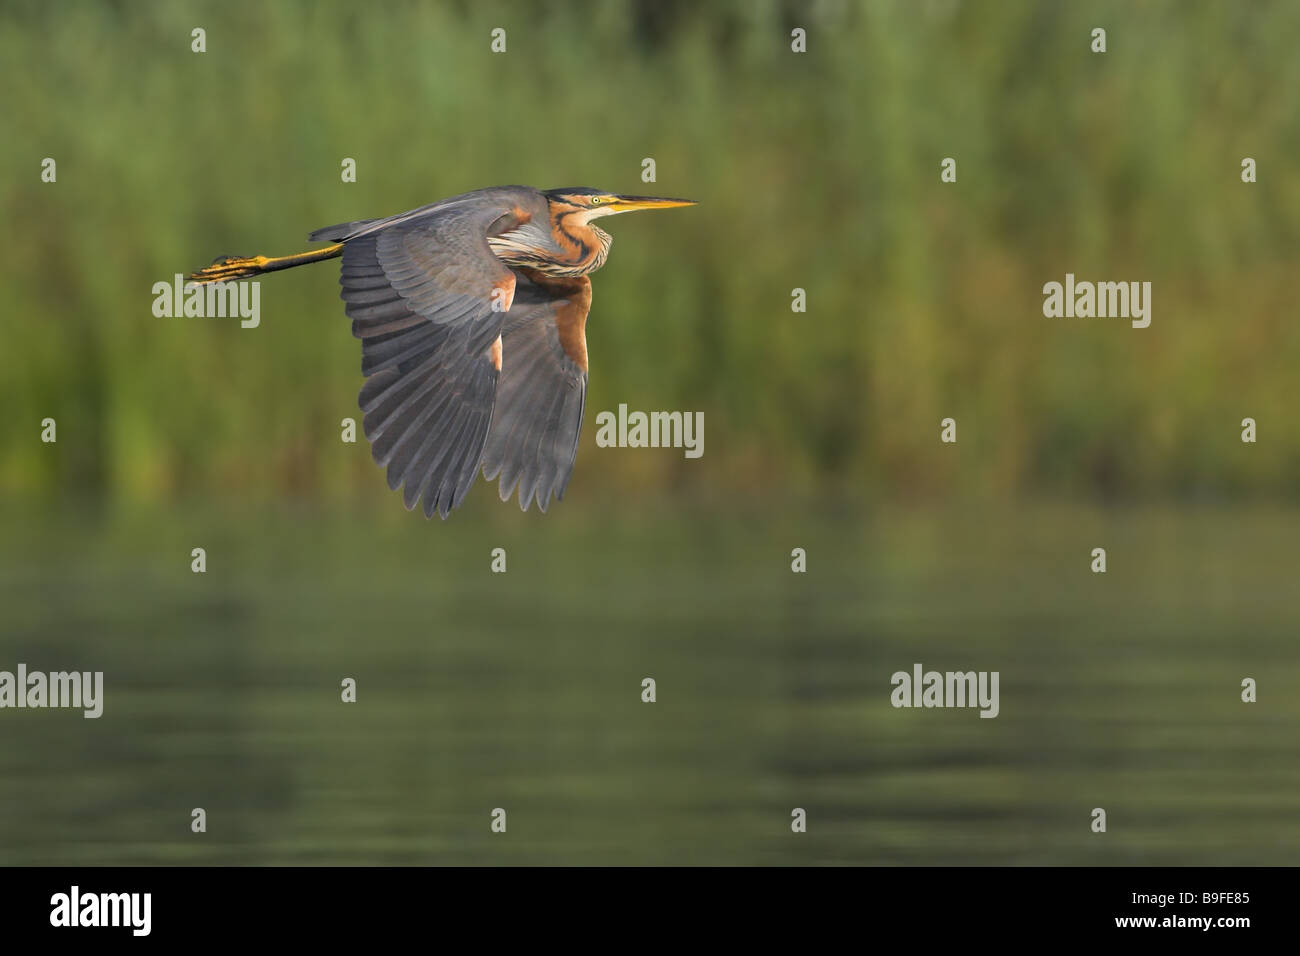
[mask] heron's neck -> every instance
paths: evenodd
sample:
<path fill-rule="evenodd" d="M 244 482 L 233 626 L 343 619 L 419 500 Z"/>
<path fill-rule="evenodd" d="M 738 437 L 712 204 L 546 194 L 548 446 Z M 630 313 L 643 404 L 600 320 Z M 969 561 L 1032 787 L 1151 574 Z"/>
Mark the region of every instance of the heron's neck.
<path fill-rule="evenodd" d="M 597 270 L 604 264 L 612 244 L 612 236 L 586 221 L 587 210 L 569 210 L 561 209 L 552 212 L 552 233 L 562 252 L 556 261 L 542 271 L 555 275 L 575 276 L 588 274 Z"/>
<path fill-rule="evenodd" d="M 531 269 L 543 274 L 558 277 L 576 277 L 594 272 L 604 264 L 612 244 L 612 236 L 586 221 L 586 210 L 551 210 L 549 224 L 527 223 L 501 234 L 488 236 L 487 242 L 496 256 L 511 267 Z"/>

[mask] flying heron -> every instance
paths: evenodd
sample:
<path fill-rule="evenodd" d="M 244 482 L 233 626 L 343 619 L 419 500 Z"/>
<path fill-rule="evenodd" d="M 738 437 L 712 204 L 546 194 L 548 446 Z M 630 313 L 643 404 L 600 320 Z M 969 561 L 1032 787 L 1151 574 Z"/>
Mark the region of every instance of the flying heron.
<path fill-rule="evenodd" d="M 535 500 L 544 513 L 552 496 L 562 498 L 574 465 L 584 411 L 588 368 L 585 329 L 591 298 L 590 274 L 604 265 L 613 237 L 591 223 L 597 218 L 632 211 L 693 205 L 693 201 L 616 194 L 585 187 L 545 190 L 507 185 L 474 191 L 386 218 L 348 222 L 315 230 L 308 239 L 334 244 L 288 257 L 224 257 L 189 277 L 199 283 L 229 281 L 341 257 L 341 294 L 354 336 L 362 340 L 363 385 L 358 398 L 374 461 L 386 469 L 390 489 L 403 488 L 404 505 L 411 510 L 422 497 L 426 518 L 436 511 L 444 518 L 461 503 L 481 468 L 486 480 L 498 480 L 503 502 L 516 491 L 523 511 Z"/>

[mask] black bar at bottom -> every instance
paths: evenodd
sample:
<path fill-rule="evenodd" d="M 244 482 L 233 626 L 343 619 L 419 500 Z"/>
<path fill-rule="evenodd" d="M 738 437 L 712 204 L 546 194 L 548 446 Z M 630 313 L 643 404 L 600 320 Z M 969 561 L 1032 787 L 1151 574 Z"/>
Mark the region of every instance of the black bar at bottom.
<path fill-rule="evenodd" d="M 628 934 L 661 934 L 677 925 L 742 935 L 783 931 L 820 938 L 829 930 L 847 931 L 866 941 L 882 926 L 919 932 L 918 940 L 1018 940 L 1053 935 L 1188 941 L 1194 936 L 1228 944 L 1260 930 L 1271 935 L 1286 931 L 1297 884 L 1296 868 L 906 868 L 747 869 L 269 868 L 141 868 L 0 868 L 0 911 L 6 942 L 32 937 L 80 944 L 148 938 L 169 941 L 238 942 L 286 932 L 298 943 L 377 939 L 396 933 L 472 927 L 496 940 L 513 933 L 543 937 L 559 930 L 574 942 L 604 926 Z"/>

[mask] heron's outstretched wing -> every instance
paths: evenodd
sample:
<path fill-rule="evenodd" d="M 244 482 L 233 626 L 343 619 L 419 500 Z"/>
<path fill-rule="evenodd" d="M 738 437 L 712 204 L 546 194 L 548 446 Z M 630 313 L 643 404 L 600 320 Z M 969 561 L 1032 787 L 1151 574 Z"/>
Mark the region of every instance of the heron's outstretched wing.
<path fill-rule="evenodd" d="M 465 195 L 422 210 L 365 225 L 356 234 L 345 237 L 340 283 L 354 335 L 362 340 L 362 372 L 368 377 L 358 397 L 375 462 L 386 467 L 390 489 L 404 486 L 403 501 L 409 510 L 423 497 L 427 517 L 437 511 L 444 517 L 460 503 L 476 477 L 493 411 L 500 363 L 502 330 L 515 292 L 517 274 L 498 260 L 487 244 L 488 235 L 511 229 L 535 215 L 545 216 L 545 198 L 530 189 L 500 188 Z"/>
<path fill-rule="evenodd" d="M 487 480 L 499 479 L 500 499 L 508 500 L 517 487 L 520 507 L 526 511 L 534 498 L 544 513 L 552 496 L 562 498 L 573 468 L 584 413 L 587 372 L 585 325 L 591 299 L 591 284 L 586 276 L 561 280 L 523 271 L 516 286 L 514 304 L 502 332 L 502 369 L 497 387 L 496 406 L 481 464 Z"/>

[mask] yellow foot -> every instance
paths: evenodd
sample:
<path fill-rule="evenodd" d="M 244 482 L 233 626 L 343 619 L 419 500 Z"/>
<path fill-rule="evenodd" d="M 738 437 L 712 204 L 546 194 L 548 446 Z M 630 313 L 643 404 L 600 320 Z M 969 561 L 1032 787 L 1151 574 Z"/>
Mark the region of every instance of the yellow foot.
<path fill-rule="evenodd" d="M 226 256 L 214 260 L 213 264 L 189 275 L 189 280 L 201 283 L 208 283 L 220 281 L 229 281 L 261 274 L 268 260 L 266 256 Z"/>

